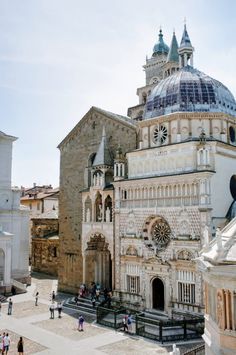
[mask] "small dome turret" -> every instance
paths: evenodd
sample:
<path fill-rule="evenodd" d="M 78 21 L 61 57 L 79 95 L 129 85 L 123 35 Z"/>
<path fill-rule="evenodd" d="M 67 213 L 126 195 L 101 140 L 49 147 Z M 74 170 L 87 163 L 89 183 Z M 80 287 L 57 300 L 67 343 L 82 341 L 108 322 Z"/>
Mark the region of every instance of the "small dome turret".
<path fill-rule="evenodd" d="M 163 36 L 162 31 L 160 28 L 159 35 L 159 41 L 154 45 L 153 49 L 153 53 L 152 55 L 153 57 L 159 54 L 168 54 L 169 50 L 169 49 L 168 45 L 166 45 L 163 39 Z"/>

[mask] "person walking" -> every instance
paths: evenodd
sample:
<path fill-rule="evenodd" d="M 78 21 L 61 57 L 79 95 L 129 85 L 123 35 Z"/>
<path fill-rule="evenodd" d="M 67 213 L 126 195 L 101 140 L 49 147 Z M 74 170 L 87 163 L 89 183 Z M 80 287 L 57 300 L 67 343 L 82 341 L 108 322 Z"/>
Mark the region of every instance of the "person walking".
<path fill-rule="evenodd" d="M 62 306 L 61 302 L 58 302 L 57 306 L 58 314 L 58 318 L 61 318 Z"/>
<path fill-rule="evenodd" d="M 8 302 L 8 315 L 12 315 L 13 301 L 12 303 L 11 297 Z"/>
<path fill-rule="evenodd" d="M 84 325 L 84 319 L 82 315 L 80 315 L 78 319 L 78 330 L 80 331 L 84 331 L 83 327 Z"/>
<path fill-rule="evenodd" d="M 52 301 L 54 302 L 56 297 L 55 292 L 54 290 L 52 293 Z"/>
<path fill-rule="evenodd" d="M 99 303 L 100 294 L 100 290 L 98 287 L 96 290 L 96 299 Z"/>
<path fill-rule="evenodd" d="M 38 306 L 38 304 L 39 292 L 36 292 L 35 299 L 35 306 Z"/>
<path fill-rule="evenodd" d="M 21 336 L 20 338 L 17 345 L 18 354 L 21 355 L 25 354 L 24 353 L 24 344 L 23 339 Z"/>
<path fill-rule="evenodd" d="M 9 350 L 10 344 L 10 338 L 8 333 L 5 334 L 7 335 L 5 335 L 3 340 L 4 348 L 4 353 L 7 355 Z"/>
<path fill-rule="evenodd" d="M 4 344 L 3 335 L 0 334 L 0 354 L 2 354 L 4 350 Z"/>
<path fill-rule="evenodd" d="M 50 319 L 54 319 L 54 313 L 55 309 L 54 302 L 52 302 L 49 308 L 50 312 Z"/>
<path fill-rule="evenodd" d="M 92 302 L 93 307 L 94 309 L 96 305 L 96 301 L 95 297 L 92 297 L 91 303 Z"/>
<path fill-rule="evenodd" d="M 130 313 L 127 319 L 127 323 L 128 331 L 130 334 L 132 331 L 132 317 Z"/>
<path fill-rule="evenodd" d="M 127 326 L 128 317 L 126 314 L 123 318 L 123 330 L 124 332 L 128 332 L 128 324 Z"/>

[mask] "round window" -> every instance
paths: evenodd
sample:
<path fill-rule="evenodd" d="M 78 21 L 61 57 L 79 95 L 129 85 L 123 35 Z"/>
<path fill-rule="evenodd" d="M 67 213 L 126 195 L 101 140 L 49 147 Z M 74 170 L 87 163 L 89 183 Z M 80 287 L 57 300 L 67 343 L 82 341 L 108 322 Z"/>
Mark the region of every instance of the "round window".
<path fill-rule="evenodd" d="M 235 129 L 231 126 L 230 125 L 229 130 L 230 141 L 233 143 L 235 142 Z"/>
<path fill-rule="evenodd" d="M 161 125 L 160 126 L 154 129 L 153 135 L 153 139 L 154 143 L 158 144 L 156 143 L 162 144 L 166 141 L 167 135 L 167 128 L 165 126 Z"/>
<path fill-rule="evenodd" d="M 167 245 L 170 240 L 170 236 L 171 232 L 170 228 L 166 221 L 162 220 L 159 220 L 153 225 L 152 230 L 152 238 L 159 247 L 163 247 Z"/>

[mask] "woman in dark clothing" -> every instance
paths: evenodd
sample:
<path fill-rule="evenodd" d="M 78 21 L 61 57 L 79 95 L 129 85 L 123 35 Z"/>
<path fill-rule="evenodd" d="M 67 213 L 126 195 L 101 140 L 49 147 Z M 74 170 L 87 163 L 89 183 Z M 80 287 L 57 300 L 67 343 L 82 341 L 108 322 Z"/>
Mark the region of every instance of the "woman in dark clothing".
<path fill-rule="evenodd" d="M 25 354 L 24 353 L 23 346 L 23 339 L 21 336 L 20 338 L 17 345 L 18 354 L 21 355 Z"/>

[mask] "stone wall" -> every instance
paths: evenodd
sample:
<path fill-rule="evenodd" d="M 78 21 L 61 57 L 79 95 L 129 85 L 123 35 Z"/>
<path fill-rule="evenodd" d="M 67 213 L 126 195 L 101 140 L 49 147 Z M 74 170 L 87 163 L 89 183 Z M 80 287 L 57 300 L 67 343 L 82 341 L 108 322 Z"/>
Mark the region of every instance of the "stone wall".
<path fill-rule="evenodd" d="M 101 140 L 103 126 L 105 126 L 107 139 L 109 147 L 114 155 L 120 143 L 124 153 L 136 148 L 136 128 L 129 123 L 118 118 L 101 113 L 96 108 L 92 108 L 79 123 L 69 134 L 59 146 L 61 152 L 60 169 L 60 194 L 59 205 L 60 215 L 59 219 L 60 231 L 60 260 L 58 276 L 59 276 L 59 290 L 63 291 L 78 292 L 78 287 L 82 282 L 83 270 L 81 248 L 82 222 L 82 201 L 81 190 L 88 186 L 88 178 L 86 170 L 89 164 L 89 157 L 96 152 Z"/>

